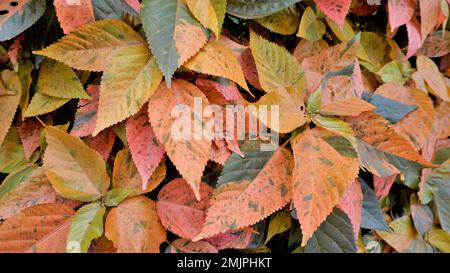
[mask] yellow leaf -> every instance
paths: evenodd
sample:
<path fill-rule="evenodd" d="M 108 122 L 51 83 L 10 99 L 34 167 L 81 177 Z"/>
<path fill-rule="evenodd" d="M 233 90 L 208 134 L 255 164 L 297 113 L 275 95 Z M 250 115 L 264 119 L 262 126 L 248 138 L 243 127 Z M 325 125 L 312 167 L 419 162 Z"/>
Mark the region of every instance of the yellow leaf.
<path fill-rule="evenodd" d="M 320 129 L 307 129 L 306 131 L 296 136 L 292 142 L 295 164 L 293 182 L 293 201 L 302 230 L 302 246 L 306 245 L 307 241 L 310 239 L 314 232 L 333 210 L 352 183 L 354 182 L 359 170 L 359 166 L 357 158 L 353 157 L 348 157 L 341 154 L 332 146 L 320 137 L 321 132 Z"/>
<path fill-rule="evenodd" d="M 44 167 L 47 177 L 57 192 L 64 197 L 87 202 L 96 200 L 105 195 L 110 183 L 109 177 L 106 171 L 106 165 L 101 156 L 94 150 L 90 148 L 80 139 L 70 135 L 61 130 L 50 126 L 45 127 L 46 140 L 48 145 L 44 157 Z"/>
<path fill-rule="evenodd" d="M 8 92 L 4 95 L 0 95 L 0 103 L 1 107 L 0 114 L 0 145 L 2 144 L 7 134 L 12 122 L 19 104 L 21 96 L 21 85 L 20 80 L 16 73 L 12 71 L 8 70 L 3 70 L 0 75 L 0 82 L 2 82 L 2 87 Z"/>
<path fill-rule="evenodd" d="M 354 134 L 352 129 L 349 124 L 342 120 L 336 117 L 332 117 L 324 116 L 320 114 L 317 114 L 312 117 L 312 121 L 318 126 L 343 136 L 353 142 L 354 138 Z"/>
<path fill-rule="evenodd" d="M 269 226 L 265 243 L 269 242 L 275 235 L 282 233 L 291 228 L 292 224 L 291 216 L 289 210 L 285 209 L 271 216 Z"/>
<path fill-rule="evenodd" d="M 445 253 L 450 253 L 450 233 L 444 230 L 433 227 L 427 234 L 427 241 L 432 245 L 440 250 Z"/>
<path fill-rule="evenodd" d="M 186 0 L 187 5 L 192 13 L 195 17 L 200 23 L 207 28 L 211 29 L 215 34 L 218 39 L 222 28 L 222 26 L 225 16 L 227 0 Z"/>
<path fill-rule="evenodd" d="M 70 99 L 59 98 L 46 95 L 39 92 L 36 92 L 30 102 L 25 112 L 25 117 L 30 117 L 45 114 L 53 111 L 57 109 L 67 103 Z"/>
<path fill-rule="evenodd" d="M 183 65 L 186 67 L 197 72 L 222 77 L 229 79 L 235 82 L 245 89 L 249 90 L 245 80 L 243 72 L 239 62 L 233 51 L 217 41 L 210 41 L 200 52 Z"/>
<path fill-rule="evenodd" d="M 307 7 L 302 16 L 300 24 L 298 31 L 297 36 L 311 41 L 316 41 L 321 39 L 325 32 L 326 28 L 324 23 L 318 19 L 316 15 L 311 7 Z"/>
<path fill-rule="evenodd" d="M 57 98 L 68 99 L 75 99 L 79 98 L 84 99 L 88 99 L 91 97 L 86 94 L 81 83 L 79 79 L 73 70 L 69 67 L 61 63 L 51 60 L 45 60 L 41 65 L 38 82 L 37 83 L 37 89 L 39 93 Z"/>
<path fill-rule="evenodd" d="M 250 36 L 250 46 L 256 65 L 261 85 L 266 92 L 272 92 L 281 87 L 296 87 L 302 77 L 303 73 L 301 68 L 295 57 L 284 48 L 268 41 L 251 31 Z"/>
<path fill-rule="evenodd" d="M 155 60 L 147 46 L 140 45 L 136 46 L 132 46 L 122 49 L 113 55 L 103 75 L 100 90 L 99 106 L 97 116 L 96 127 L 93 133 L 94 136 L 104 129 L 117 123 L 137 113 L 152 95 L 161 82 L 162 75 Z"/>
<path fill-rule="evenodd" d="M 104 71 L 108 63 L 112 56 L 117 50 L 122 49 L 131 45 L 147 45 L 142 37 L 129 26 L 125 23 L 119 20 L 113 19 L 107 19 L 88 24 L 81 27 L 64 37 L 56 43 L 42 50 L 33 52 L 35 54 L 42 55 L 56 60 L 62 62 L 71 67 L 82 70 L 97 71 Z"/>
<path fill-rule="evenodd" d="M 290 7 L 268 16 L 260 19 L 256 19 L 255 21 L 272 31 L 284 35 L 291 35 L 295 33 L 298 29 L 300 21 L 300 14 L 294 5 Z"/>

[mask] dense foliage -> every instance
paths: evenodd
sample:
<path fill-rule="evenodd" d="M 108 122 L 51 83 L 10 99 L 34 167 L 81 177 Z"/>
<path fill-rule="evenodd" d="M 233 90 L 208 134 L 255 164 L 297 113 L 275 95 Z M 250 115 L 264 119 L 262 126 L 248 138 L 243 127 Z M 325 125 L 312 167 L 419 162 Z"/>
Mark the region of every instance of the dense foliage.
<path fill-rule="evenodd" d="M 450 32 L 448 0 L 390 0 L 386 1 L 310 0 L 1 0 L 0 10 L 0 252 L 208 252 L 229 251 L 264 252 L 450 252 Z M 244 140 L 222 136 L 175 139 L 172 130 L 177 124 L 172 112 L 181 104 L 191 108 L 213 106 L 224 111 L 228 106 L 278 109 L 279 120 L 259 116 L 259 129 L 279 133 L 275 150 L 264 150 L 265 139 Z M 205 113 L 193 113 L 193 127 L 205 125 Z M 246 112 L 244 136 L 251 134 L 250 122 L 256 113 Z M 217 124 L 208 129 L 222 132 Z"/>

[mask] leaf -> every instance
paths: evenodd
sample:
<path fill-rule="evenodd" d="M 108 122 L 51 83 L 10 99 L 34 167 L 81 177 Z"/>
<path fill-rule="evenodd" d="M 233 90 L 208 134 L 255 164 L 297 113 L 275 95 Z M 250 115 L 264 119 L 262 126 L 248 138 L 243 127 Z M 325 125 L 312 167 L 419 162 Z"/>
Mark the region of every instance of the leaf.
<path fill-rule="evenodd" d="M 135 191 L 128 189 L 123 189 L 117 188 L 119 189 L 113 189 L 108 191 L 105 196 L 104 201 L 104 203 L 106 206 L 113 207 L 118 205 Z"/>
<path fill-rule="evenodd" d="M 421 19 L 421 33 L 422 41 L 424 41 L 429 34 L 433 31 L 437 24 L 438 23 L 441 6 L 441 1 L 439 0 L 419 0 L 420 11 Z"/>
<path fill-rule="evenodd" d="M 389 128 L 388 123 L 389 122 L 372 112 L 365 112 L 357 117 L 348 118 L 347 120 L 354 132 L 356 137 L 361 140 L 372 148 L 394 156 L 418 163 L 424 166 L 432 166 L 434 165 L 422 158 L 416 150 L 405 140 L 396 133 L 393 129 Z"/>
<path fill-rule="evenodd" d="M 215 33 L 216 37 L 219 37 L 225 17 L 226 8 L 227 2 L 226 0 L 187 0 L 186 3 L 192 13 L 195 17 L 202 25 L 211 30 Z"/>
<path fill-rule="evenodd" d="M 321 0 L 314 0 L 314 1 L 321 11 L 326 14 L 329 18 L 339 25 L 341 26 L 344 24 L 345 18 L 346 16 L 349 11 L 352 0 L 337 0 L 333 1 Z"/>
<path fill-rule="evenodd" d="M 104 19 L 120 19 L 118 20 L 124 19 L 125 12 L 126 13 L 134 16 L 138 16 L 138 13 L 132 7 L 129 3 L 123 0 L 118 1 L 116 0 L 92 0 L 94 11 L 95 17 L 97 20 Z"/>
<path fill-rule="evenodd" d="M 445 253 L 450 253 L 450 234 L 447 232 L 443 230 L 434 227 L 428 232 L 427 237 L 427 241 L 433 246 Z"/>
<path fill-rule="evenodd" d="M 53 5 L 55 6 L 56 14 L 60 23 L 61 27 L 66 35 L 67 34 L 88 23 L 94 20 L 94 13 L 92 4 L 92 0 L 82 0 L 75 2 L 64 0 L 54 0 Z"/>
<path fill-rule="evenodd" d="M 407 115 L 411 112 L 417 109 L 417 107 L 401 103 L 388 98 L 384 97 L 380 94 L 381 92 L 373 94 L 372 93 L 364 92 L 363 95 L 363 99 L 375 106 L 374 112 L 379 115 L 386 119 L 391 123 L 396 123 L 400 121 Z M 390 87 L 394 87 L 394 85 L 384 85 L 380 88 Z M 393 89 L 389 89 L 391 94 Z"/>
<path fill-rule="evenodd" d="M 158 139 L 164 146 L 167 154 L 185 180 L 189 183 L 195 194 L 198 200 L 200 198 L 199 185 L 204 168 L 209 158 L 209 152 L 211 145 L 211 140 L 202 136 L 203 130 L 196 132 L 195 128 L 202 128 L 200 123 L 202 118 L 194 110 L 194 101 L 196 97 L 200 105 L 207 106 L 207 100 L 205 96 L 198 88 L 184 80 L 174 80 L 170 89 L 162 83 L 151 98 L 149 102 L 149 114 L 150 122 Z M 180 130 L 180 123 L 183 130 L 189 134 L 190 138 L 185 138 L 179 139 L 174 137 L 173 125 Z M 168 113 L 171 113 L 175 106 L 180 104 L 184 105 L 182 112 L 178 111 L 178 117 L 175 121 Z M 194 130 L 190 129 L 193 122 Z M 196 164 L 185 164 L 189 162 Z M 181 133 L 176 132 L 174 133 L 180 135 Z M 187 119 L 187 123 L 182 122 Z M 186 114 L 187 109 L 189 113 Z"/>
<path fill-rule="evenodd" d="M 392 230 L 391 232 L 375 231 L 379 236 L 396 250 L 401 253 L 434 253 L 433 248 L 424 241 L 422 239 L 418 233 L 414 229 L 410 216 L 403 216 L 391 222 L 389 226 Z"/>
<path fill-rule="evenodd" d="M 262 119 L 258 120 L 268 127 L 280 133 L 289 133 L 309 121 L 309 117 L 306 112 L 306 108 L 303 101 L 303 97 L 304 93 L 292 88 L 286 89 L 281 87 L 265 95 L 257 102 L 253 104 L 257 107 L 263 107 L 270 106 L 269 111 L 275 111 L 275 107 L 279 108 L 279 119 L 273 119 L 271 114 L 266 120 Z"/>
<path fill-rule="evenodd" d="M 264 90 L 269 93 L 281 87 L 293 87 L 297 85 L 303 74 L 299 64 L 293 55 L 292 55 L 284 48 L 270 42 L 261 37 L 253 32 L 250 32 L 250 46 L 256 65 L 261 85 Z"/>
<path fill-rule="evenodd" d="M 177 178 L 165 185 L 158 193 L 158 200 L 156 203 L 156 208 L 159 218 L 166 229 L 179 236 L 186 239 L 192 239 L 199 234 L 205 221 L 206 212 L 212 193 L 212 188 L 205 183 L 201 183 L 200 187 L 201 201 L 197 201 L 189 185 L 186 181 L 180 178 Z"/>
<path fill-rule="evenodd" d="M 437 212 L 442 228 L 450 233 L 450 212 L 449 208 L 450 196 L 450 159 L 448 159 L 437 168 L 432 170 L 429 174 L 426 179 L 426 187 L 429 187 L 433 195 L 436 206 Z"/>
<path fill-rule="evenodd" d="M 360 184 L 362 189 L 363 197 L 362 219 L 361 224 L 362 228 L 370 229 L 374 229 L 384 231 L 388 231 L 388 226 L 384 217 L 381 211 L 380 205 L 374 191 L 367 185 L 364 181 L 360 180 Z"/>
<path fill-rule="evenodd" d="M 325 24 L 323 22 L 319 20 L 311 7 L 307 7 L 304 12 L 302 16 L 298 31 L 297 36 L 311 41 L 316 41 L 321 39 L 324 34 L 326 30 Z"/>
<path fill-rule="evenodd" d="M 112 187 L 115 189 L 128 189 L 133 191 L 132 196 L 146 193 L 150 192 L 156 188 L 163 180 L 166 174 L 165 160 L 163 159 L 152 175 L 147 182 L 147 186 L 144 190 L 142 187 L 142 180 L 134 163 L 131 154 L 127 148 L 118 152 L 115 159 L 114 164 L 112 178 Z"/>
<path fill-rule="evenodd" d="M 83 26 L 72 32 L 64 37 L 56 43 L 41 50 L 32 53 L 40 55 L 56 60 L 76 69 L 94 71 L 104 71 L 112 57 L 117 51 L 133 45 L 135 46 L 144 45 L 145 43 L 142 37 L 129 26 L 123 22 L 115 19 L 108 19 L 94 22 Z"/>
<path fill-rule="evenodd" d="M 335 117 L 329 117 L 318 114 L 317 114 L 312 117 L 312 121 L 319 127 L 326 129 L 332 132 L 334 132 L 347 138 L 352 141 L 353 141 L 354 137 L 354 134 L 351 127 L 350 127 L 348 123 Z"/>
<path fill-rule="evenodd" d="M 436 64 L 429 58 L 425 56 L 421 55 L 417 57 L 417 68 L 419 72 L 423 77 L 428 86 L 428 90 L 433 94 L 439 97 L 445 101 L 450 101 L 450 97 L 449 92 L 447 88 L 446 83 L 444 78 L 440 72 Z"/>
<path fill-rule="evenodd" d="M 228 13 L 241 18 L 250 19 L 255 19 L 265 17 L 275 13 L 292 5 L 301 0 L 281 0 L 277 1 L 263 0 L 227 0 L 227 11 Z"/>
<path fill-rule="evenodd" d="M 74 137 L 55 127 L 47 126 L 45 129 L 46 140 L 48 144 L 44 157 L 44 167 L 46 174 L 56 191 L 64 197 L 78 200 L 86 202 L 94 201 L 104 196 L 109 186 L 109 177 L 106 171 L 106 166 L 100 155 L 95 151 L 91 149 L 78 138 Z"/>
<path fill-rule="evenodd" d="M 146 190 L 148 181 L 160 163 L 164 155 L 164 147 L 157 139 L 150 124 L 148 116 L 147 107 L 144 107 L 141 111 L 134 116 L 128 119 L 126 126 L 127 138 L 132 157 L 142 179 L 142 188 Z"/>
<path fill-rule="evenodd" d="M 113 130 L 112 129 L 108 129 L 103 131 L 94 137 L 88 135 L 85 139 L 86 144 L 92 149 L 96 151 L 101 155 L 102 159 L 106 161 L 108 160 L 113 148 L 115 140 L 115 134 Z"/>
<path fill-rule="evenodd" d="M 273 214 L 270 218 L 269 229 L 268 227 L 267 236 L 265 241 L 265 245 L 266 244 L 276 235 L 284 232 L 290 229 L 292 225 L 292 221 L 291 218 L 290 213 L 288 210 L 284 209 L 277 213 Z"/>
<path fill-rule="evenodd" d="M 58 196 L 47 179 L 44 170 L 40 168 L 32 166 L 27 166 L 7 176 L 0 187 L 0 219 L 5 219 L 16 214 L 21 210 L 38 204 L 47 203 L 56 203 Z"/>
<path fill-rule="evenodd" d="M 427 37 L 417 55 L 424 55 L 430 58 L 435 58 L 442 57 L 450 53 L 450 31 L 436 31 L 431 34 L 431 36 Z"/>
<path fill-rule="evenodd" d="M 38 91 L 34 94 L 34 95 L 24 114 L 25 117 L 31 117 L 41 115 L 52 112 L 53 111 L 59 108 L 71 100 L 69 99 L 59 98 L 50 96 L 43 94 Z"/>
<path fill-rule="evenodd" d="M 103 75 L 100 90 L 100 95 L 96 126 L 93 135 L 97 134 L 102 130 L 123 120 L 137 113 L 152 95 L 161 82 L 162 76 L 157 65 L 155 60 L 151 55 L 150 50 L 144 45 L 132 46 L 123 49 L 114 54 L 109 62 Z"/>
<path fill-rule="evenodd" d="M 377 199 L 381 199 L 385 197 L 389 194 L 391 188 L 396 179 L 397 175 L 393 175 L 388 177 L 379 177 L 375 175 L 374 174 L 373 181 L 374 185 L 374 189 Z"/>
<path fill-rule="evenodd" d="M 215 41 L 211 41 L 201 49 L 197 55 L 196 55 L 183 65 L 187 68 L 197 72 L 226 78 L 235 82 L 245 89 L 249 90 L 245 80 L 244 75 L 239 62 L 232 50 L 226 47 L 219 42 Z"/>
<path fill-rule="evenodd" d="M 296 33 L 298 29 L 300 21 L 300 14 L 295 5 L 289 7 L 281 10 L 271 15 L 254 20 L 263 26 L 271 31 L 284 35 L 291 35 Z"/>
<path fill-rule="evenodd" d="M 351 222 L 345 213 L 338 209 L 334 209 L 332 213 L 327 218 L 320 226 L 306 245 L 304 251 L 306 253 L 355 253 L 357 249 L 355 241 L 355 237 Z"/>
<path fill-rule="evenodd" d="M 198 52 L 206 43 L 208 39 L 206 30 L 191 15 L 185 2 L 181 0 L 143 0 L 141 10 L 141 18 L 147 37 L 151 49 L 162 72 L 169 87 L 172 81 L 172 77 L 176 70 L 178 68 Z"/>
<path fill-rule="evenodd" d="M 292 140 L 292 148 L 294 153 L 295 163 L 293 182 L 293 203 L 298 212 L 297 216 L 302 227 L 302 246 L 305 246 L 307 242 L 320 225 L 332 211 L 334 206 L 338 204 L 340 199 L 351 185 L 358 173 L 359 165 L 355 157 L 349 157 L 342 155 L 331 145 L 322 139 L 319 135 L 322 130 L 316 129 L 311 130 L 307 129 Z"/>
<path fill-rule="evenodd" d="M 360 98 L 355 96 L 327 104 L 324 105 L 324 97 L 322 92 L 321 100 L 322 100 L 320 108 L 320 113 L 325 115 L 346 116 L 357 116 L 362 113 L 366 111 L 371 111 L 375 109 L 375 106 L 367 102 Z"/>
<path fill-rule="evenodd" d="M 407 81 L 406 80 L 403 76 L 402 66 L 400 62 L 394 60 L 384 65 L 377 73 L 385 83 L 391 82 L 395 82 L 403 84 Z"/>
<path fill-rule="evenodd" d="M 119 253 L 127 252 L 142 253 L 159 253 L 159 247 L 162 242 L 166 241 L 166 232 L 160 222 L 156 213 L 155 202 L 143 196 L 137 196 L 127 199 L 109 212 L 105 223 L 105 236 L 113 242 Z"/>
<path fill-rule="evenodd" d="M 37 91 L 45 95 L 54 97 L 56 98 L 73 99 L 79 98 L 84 99 L 89 99 L 90 97 L 85 93 L 82 85 L 79 79 L 73 70 L 69 67 L 61 63 L 50 60 L 45 60 L 41 65 L 38 82 L 37 83 Z"/>
<path fill-rule="evenodd" d="M 411 195 L 410 210 L 411 208 L 411 215 L 414 225 L 414 226 L 419 234 L 423 236 L 423 235 L 431 229 L 433 225 L 433 213 L 431 209 L 426 205 L 423 205 L 419 203 L 416 196 L 415 195 Z"/>
<path fill-rule="evenodd" d="M 87 136 L 92 134 L 95 128 L 96 124 L 97 112 L 100 94 L 100 86 L 96 85 L 89 85 L 86 90 L 87 92 L 92 98 L 91 100 L 85 99 L 79 99 L 78 106 L 72 128 L 71 134 L 75 136 L 82 137 Z"/>
<path fill-rule="evenodd" d="M 6 70 L 2 70 L 0 76 L 0 81 L 9 94 L 7 95 L 0 95 L 0 105 L 2 106 L 2 110 L 0 112 L 0 145 L 2 144 L 7 134 L 13 120 L 20 101 L 21 93 L 21 85 L 20 80 L 16 73 L 12 71 Z"/>
<path fill-rule="evenodd" d="M 74 212 L 70 207 L 60 204 L 39 204 L 25 209 L 8 219 L 0 225 L 0 252 L 33 252 L 60 253 L 65 252 L 66 237 L 70 226 L 71 218 Z"/>
<path fill-rule="evenodd" d="M 421 47 L 423 42 L 421 38 L 420 29 L 420 25 L 417 21 L 416 19 L 412 19 L 411 21 L 406 24 L 408 40 L 408 49 L 406 57 L 408 59 L 414 55 Z"/>
<path fill-rule="evenodd" d="M 218 251 L 209 243 L 205 241 L 192 242 L 182 238 L 176 240 L 169 245 L 165 251 L 165 253 L 218 253 Z"/>
<path fill-rule="evenodd" d="M 70 228 L 67 237 L 67 241 L 66 252 L 78 253 L 76 252 L 86 253 L 90 245 L 92 240 L 99 238 L 103 233 L 103 217 L 105 213 L 105 207 L 97 202 L 93 202 L 95 203 L 90 203 L 80 208 L 75 214 L 71 222 Z M 75 249 L 71 248 L 76 245 Z"/>
<path fill-rule="evenodd" d="M 21 126 L 18 126 L 18 131 L 20 138 L 22 144 L 24 148 L 24 152 L 27 159 L 31 159 L 30 158 L 33 153 L 39 146 L 40 133 L 41 133 L 42 126 L 37 120 L 33 119 L 29 119 L 24 122 L 19 125 Z"/>
<path fill-rule="evenodd" d="M 379 35 L 373 32 L 361 32 L 361 44 L 358 51 L 358 58 L 362 65 L 370 71 L 374 73 L 380 70 L 388 61 L 387 52 L 388 45 L 385 37 Z"/>
<path fill-rule="evenodd" d="M 0 10 L 2 11 L 2 15 L 0 15 L 0 41 L 4 41 L 9 40 L 14 37 L 18 35 L 31 26 L 43 15 L 46 8 L 46 0 L 17 0 L 15 5 L 10 5 L 10 3 L 4 0 L 0 5 Z"/>
<path fill-rule="evenodd" d="M 344 195 L 339 201 L 338 207 L 347 215 L 350 220 L 352 224 L 355 237 L 355 241 L 357 241 L 359 236 L 359 232 L 361 224 L 362 218 L 363 196 L 361 187 L 357 179 L 351 185 Z"/>
<path fill-rule="evenodd" d="M 11 173 L 28 164 L 25 155 L 24 150 L 20 142 L 19 136 L 16 127 L 11 127 L 9 131 L 4 140 L 2 145 L 0 145 L 0 173 Z"/>
<path fill-rule="evenodd" d="M 415 0 L 388 0 L 388 16 L 391 32 L 394 32 L 395 29 L 409 22 L 413 16 L 415 8 Z"/>
<path fill-rule="evenodd" d="M 227 161 L 216 185 L 210 207 L 208 208 L 206 221 L 201 233 L 197 237 L 192 240 L 195 241 L 221 233 L 235 230 L 252 225 L 270 215 L 283 207 L 289 202 L 291 193 L 291 186 L 290 184 L 293 165 L 292 156 L 285 148 L 281 147 L 274 151 L 260 151 L 259 142 L 250 142 L 240 148 L 244 155 L 244 159 L 234 152 Z"/>
<path fill-rule="evenodd" d="M 232 249 L 245 249 L 254 248 L 259 246 L 263 243 L 264 235 L 264 230 L 265 226 L 263 222 L 261 222 L 253 226 L 241 229 L 234 231 L 223 233 L 216 235 L 205 240 L 213 245 L 217 250 Z"/>

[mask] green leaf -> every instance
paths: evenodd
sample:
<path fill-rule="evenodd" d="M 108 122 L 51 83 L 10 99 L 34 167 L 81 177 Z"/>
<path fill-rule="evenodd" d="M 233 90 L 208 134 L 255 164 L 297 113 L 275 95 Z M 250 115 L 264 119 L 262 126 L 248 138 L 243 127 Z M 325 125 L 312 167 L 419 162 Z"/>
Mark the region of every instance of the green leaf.
<path fill-rule="evenodd" d="M 69 99 L 59 98 L 46 95 L 41 93 L 37 91 L 32 98 L 25 112 L 24 116 L 27 117 L 31 117 L 41 115 L 52 112 L 53 111 L 59 108 L 71 100 Z"/>
<path fill-rule="evenodd" d="M 320 114 L 315 114 L 317 115 L 312 116 L 312 120 L 317 126 L 328 130 L 336 133 L 343 136 L 348 139 L 352 141 L 355 139 L 353 131 L 349 124 L 342 120 L 336 117 L 334 117 L 324 116 Z"/>
<path fill-rule="evenodd" d="M 399 62 L 394 60 L 384 65 L 377 73 L 385 83 L 391 82 L 395 82 L 403 84 L 407 81 L 406 80 L 403 76 L 403 71 L 402 64 Z"/>
<path fill-rule="evenodd" d="M 46 7 L 46 0 L 22 0 L 17 2 L 16 6 L 10 5 L 10 1 L 3 1 L 0 4 L 0 11 L 7 11 L 7 13 L 0 15 L 0 41 L 4 41 L 9 40 L 14 37 L 21 33 L 27 29 L 32 25 L 44 14 Z"/>
<path fill-rule="evenodd" d="M 413 106 L 401 103 L 384 97 L 379 95 L 366 92 L 364 92 L 362 98 L 366 101 L 372 104 L 377 107 L 374 112 L 388 120 L 391 123 L 396 123 L 398 122 L 411 112 L 417 109 L 417 106 Z"/>
<path fill-rule="evenodd" d="M 387 54 L 388 50 L 387 49 L 387 44 L 384 38 L 372 32 L 362 32 L 361 39 L 361 44 L 358 53 L 358 57 L 362 66 L 363 66 L 373 73 L 375 73 L 381 69 L 386 62 Z"/>
<path fill-rule="evenodd" d="M 298 31 L 297 36 L 311 41 L 316 41 L 321 39 L 324 34 L 326 30 L 325 24 L 321 21 L 319 20 L 311 7 L 307 7 L 303 14 Z"/>
<path fill-rule="evenodd" d="M 26 159 L 24 150 L 21 144 L 17 129 L 16 127 L 11 127 L 3 142 L 3 143 L 0 147 L 0 173 L 11 173 L 25 165 L 28 164 Z"/>
<path fill-rule="evenodd" d="M 118 19 L 120 20 L 124 18 L 124 14 L 126 13 L 130 14 L 134 16 L 138 16 L 137 12 L 127 5 L 124 0 L 92 0 L 92 7 L 93 5 L 94 15 L 96 20 L 107 19 Z"/>
<path fill-rule="evenodd" d="M 91 203 L 84 206 L 79 209 L 74 216 L 68 233 L 67 238 L 66 252 L 77 253 L 86 253 L 90 245 L 92 240 L 99 238 L 103 233 L 103 217 L 106 210 L 104 206 L 97 202 Z"/>
<path fill-rule="evenodd" d="M 195 20 L 189 11 L 185 2 L 181 0 L 143 0 L 141 10 L 141 18 L 146 35 L 151 49 L 162 71 L 168 86 L 171 86 L 171 79 L 176 70 L 185 62 L 197 53 L 206 43 L 208 39 L 208 32 L 199 22 Z"/>
<path fill-rule="evenodd" d="M 285 49 L 285 48 L 268 41 L 253 32 L 250 32 L 250 47 L 255 61 L 260 83 L 265 92 L 272 92 L 282 87 L 297 87 L 301 81 L 303 74 L 301 67 L 296 58 Z"/>
<path fill-rule="evenodd" d="M 271 15 L 258 19 L 254 20 L 271 31 L 284 35 L 291 35 L 297 32 L 299 27 L 300 19 L 300 14 L 295 5 L 289 7 Z"/>
<path fill-rule="evenodd" d="M 289 210 L 285 209 L 284 209 L 279 212 L 272 215 L 270 218 L 269 226 L 265 243 L 266 244 L 276 235 L 284 232 L 291 228 L 292 224 L 291 216 Z"/>
<path fill-rule="evenodd" d="M 39 78 L 37 84 L 37 91 L 45 95 L 50 96 L 57 98 L 68 99 L 88 99 L 91 97 L 85 93 L 84 89 L 78 77 L 73 70 L 69 67 L 59 62 L 51 60 L 45 60 L 41 65 L 39 73 Z"/>
<path fill-rule="evenodd" d="M 255 19 L 264 17 L 275 13 L 292 5 L 297 2 L 299 2 L 302 0 L 279 0 L 275 1 L 271 0 L 228 0 L 227 8 L 227 12 L 233 15 L 241 18 L 250 19 Z"/>
<path fill-rule="evenodd" d="M 446 231 L 450 232 L 450 159 L 441 164 L 441 166 L 437 168 L 432 170 L 427 177 L 425 184 L 425 187 L 429 188 L 433 195 L 436 206 L 437 211 L 440 221 L 441 227 Z"/>
<path fill-rule="evenodd" d="M 12 71 L 8 70 L 3 70 L 0 75 L 0 79 L 1 87 L 0 93 L 6 93 L 0 96 L 0 103 L 1 107 L 0 116 L 0 145 L 2 144 L 7 134 L 13 120 L 18 107 L 20 102 L 21 94 L 21 85 L 20 80 L 16 73 Z"/>
<path fill-rule="evenodd" d="M 445 253 L 450 253 L 450 233 L 441 229 L 439 229 L 434 227 L 427 233 L 426 237 L 427 241 L 433 246 Z"/>
<path fill-rule="evenodd" d="M 107 192 L 104 199 L 104 204 L 109 207 L 117 206 L 118 205 L 131 194 L 135 191 L 134 190 L 128 189 L 123 189 L 117 188 L 119 189 L 113 189 Z"/>
<path fill-rule="evenodd" d="M 90 148 L 80 139 L 70 135 L 61 130 L 50 126 L 45 127 L 45 134 L 48 145 L 45 152 L 44 159 L 44 167 L 46 174 L 56 191 L 64 197 L 78 200 L 86 202 L 98 200 L 105 194 L 110 184 L 110 180 L 106 170 L 106 165 L 102 158 L 98 152 Z"/>
<path fill-rule="evenodd" d="M 308 241 L 304 249 L 304 253 L 356 253 L 356 245 L 353 227 L 350 220 L 346 214 L 339 209 L 335 208 L 333 211 L 319 227 Z"/>
<path fill-rule="evenodd" d="M 375 229 L 383 231 L 388 231 L 389 229 L 385 219 L 381 211 L 380 205 L 374 191 L 367 184 L 367 183 L 360 179 L 360 182 L 363 194 L 363 204 L 361 226 L 362 228 L 371 229 Z"/>

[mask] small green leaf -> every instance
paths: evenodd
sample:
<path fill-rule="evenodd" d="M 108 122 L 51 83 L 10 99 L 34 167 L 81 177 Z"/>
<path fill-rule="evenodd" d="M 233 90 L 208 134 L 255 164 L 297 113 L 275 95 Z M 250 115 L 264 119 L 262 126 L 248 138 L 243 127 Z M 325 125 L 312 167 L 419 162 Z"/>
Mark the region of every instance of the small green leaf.
<path fill-rule="evenodd" d="M 265 243 L 266 244 L 276 235 L 284 232 L 288 230 L 292 226 L 292 222 L 289 210 L 285 209 L 277 213 L 272 215 L 270 218 L 270 221 L 267 235 Z"/>
<path fill-rule="evenodd" d="M 302 16 L 297 36 L 311 41 L 316 41 L 321 39 L 324 34 L 326 30 L 325 24 L 321 21 L 319 20 L 311 7 L 307 7 Z"/>
<path fill-rule="evenodd" d="M 113 189 L 107 192 L 104 199 L 104 204 L 109 207 L 117 206 L 118 205 L 131 194 L 132 194 L 134 190 L 128 189 L 121 189 L 117 188 L 119 189 Z"/>

